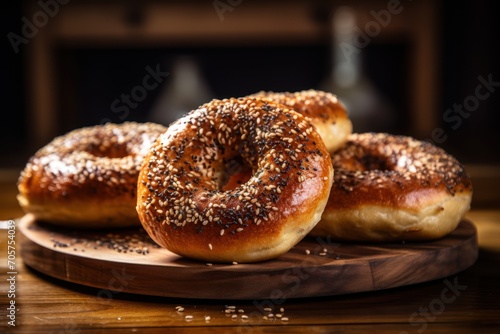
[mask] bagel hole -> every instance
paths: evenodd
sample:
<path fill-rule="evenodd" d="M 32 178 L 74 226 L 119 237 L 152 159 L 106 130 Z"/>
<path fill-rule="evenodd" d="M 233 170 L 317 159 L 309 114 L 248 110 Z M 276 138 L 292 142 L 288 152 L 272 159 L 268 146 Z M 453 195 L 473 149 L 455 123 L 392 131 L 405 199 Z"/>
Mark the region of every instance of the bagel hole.
<path fill-rule="evenodd" d="M 99 145 L 91 144 L 87 145 L 85 151 L 97 157 L 116 158 L 123 158 L 130 155 L 130 151 L 129 153 L 126 145 L 122 144 L 112 143 L 107 144 L 109 145 L 103 144 Z"/>
<path fill-rule="evenodd" d="M 250 166 L 240 157 L 236 157 L 228 161 L 224 164 L 224 170 L 220 178 L 220 189 L 224 191 L 229 191 L 234 189 L 247 182 L 251 178 L 252 174 L 252 170 Z"/>
<path fill-rule="evenodd" d="M 370 155 L 366 155 L 360 158 L 361 165 L 362 164 L 366 171 L 375 170 L 387 171 L 394 170 L 394 166 L 391 166 L 390 162 L 380 156 Z"/>

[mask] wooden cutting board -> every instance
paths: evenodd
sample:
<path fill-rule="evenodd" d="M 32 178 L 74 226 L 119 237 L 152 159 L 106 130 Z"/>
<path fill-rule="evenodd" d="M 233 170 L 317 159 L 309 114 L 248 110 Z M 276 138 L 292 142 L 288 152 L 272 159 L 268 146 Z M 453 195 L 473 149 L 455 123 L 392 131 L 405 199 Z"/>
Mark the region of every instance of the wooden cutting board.
<path fill-rule="evenodd" d="M 254 264 L 208 264 L 183 258 L 155 245 L 143 230 L 138 228 L 118 231 L 80 231 L 68 230 L 35 221 L 31 215 L 25 215 L 19 222 L 19 229 L 22 233 L 21 252 L 25 264 L 45 274 L 59 279 L 100 289 L 97 294 L 106 299 L 118 291 L 140 294 L 171 297 L 218 299 L 261 299 L 282 300 L 289 298 L 335 295 L 392 288 L 438 279 L 455 274 L 468 268 L 476 261 L 478 254 L 476 229 L 470 221 L 462 221 L 456 230 L 448 236 L 436 241 L 420 243 L 361 244 L 336 242 L 328 239 L 306 238 L 287 253 L 276 259 Z"/>

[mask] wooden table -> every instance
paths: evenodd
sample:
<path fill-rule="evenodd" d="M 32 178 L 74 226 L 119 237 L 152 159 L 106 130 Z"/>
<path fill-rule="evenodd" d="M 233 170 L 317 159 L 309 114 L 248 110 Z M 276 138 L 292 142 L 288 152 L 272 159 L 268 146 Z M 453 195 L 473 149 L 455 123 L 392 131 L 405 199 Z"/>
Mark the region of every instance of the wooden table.
<path fill-rule="evenodd" d="M 327 297 L 283 300 L 279 305 L 269 300 L 244 300 L 238 301 L 179 299 L 134 295 L 120 292 L 120 277 L 115 283 L 116 291 L 96 289 L 65 282 L 41 274 L 27 267 L 19 256 L 15 259 L 17 270 L 15 285 L 15 327 L 6 327 L 9 319 L 5 316 L 9 286 L 5 282 L 9 279 L 5 246 L 0 249 L 1 315 L 0 332 L 45 333 L 132 333 L 136 332 L 161 333 L 264 333 L 303 332 L 310 333 L 345 332 L 394 333 L 499 333 L 500 326 L 500 211 L 491 210 L 487 211 L 473 211 L 467 216 L 477 226 L 480 249 L 479 259 L 472 267 L 456 275 L 443 279 L 415 285 L 373 292 Z"/>

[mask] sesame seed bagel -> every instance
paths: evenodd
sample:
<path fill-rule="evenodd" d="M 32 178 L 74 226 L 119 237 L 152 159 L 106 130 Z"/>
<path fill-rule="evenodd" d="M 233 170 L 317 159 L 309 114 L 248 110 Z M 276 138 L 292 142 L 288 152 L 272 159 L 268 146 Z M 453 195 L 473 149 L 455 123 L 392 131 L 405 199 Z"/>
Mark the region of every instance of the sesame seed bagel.
<path fill-rule="evenodd" d="M 297 92 L 265 92 L 263 91 L 250 96 L 261 98 L 265 98 L 286 106 L 296 111 L 309 118 L 322 138 L 329 152 L 333 152 L 340 148 L 347 140 L 348 136 L 352 133 L 352 125 L 344 105 L 340 102 L 336 96 L 328 92 L 313 90 L 306 90 Z"/>
<path fill-rule="evenodd" d="M 273 258 L 285 253 L 306 235 L 319 221 L 328 198 L 333 178 L 333 171 L 329 155 L 319 135 L 308 119 L 284 106 L 251 98 L 215 100 L 203 105 L 172 124 L 164 135 L 160 136 L 145 159 L 139 176 L 137 210 L 141 221 L 148 234 L 161 246 L 179 255 L 208 262 L 255 262 Z M 228 177 L 239 165 L 252 171 L 249 178 L 231 188 L 225 188 Z"/>
<path fill-rule="evenodd" d="M 109 124 L 78 129 L 56 138 L 33 155 L 22 172 L 18 181 L 18 202 L 26 212 L 31 213 L 38 219 L 58 225 L 80 228 L 105 228 L 134 226 L 141 226 L 135 210 L 138 174 L 144 157 L 152 144 L 167 128 L 157 124 L 128 122 L 121 124 Z"/>
<path fill-rule="evenodd" d="M 441 149 L 430 144 L 407 137 L 382 134 L 365 133 L 351 135 L 345 146 L 332 156 L 332 162 L 335 169 L 334 184 L 326 207 L 321 220 L 310 234 L 314 236 L 329 236 L 340 240 L 377 242 L 430 240 L 442 237 L 453 231 L 470 207 L 472 192 L 471 181 L 463 166 L 454 158 Z"/>

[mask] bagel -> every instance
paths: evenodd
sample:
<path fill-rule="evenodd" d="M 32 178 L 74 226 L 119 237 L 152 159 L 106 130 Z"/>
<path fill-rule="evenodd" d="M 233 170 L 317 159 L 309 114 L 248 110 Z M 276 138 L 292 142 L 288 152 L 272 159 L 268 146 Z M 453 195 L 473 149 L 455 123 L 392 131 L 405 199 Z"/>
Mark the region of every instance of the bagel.
<path fill-rule="evenodd" d="M 349 118 L 345 107 L 335 95 L 327 92 L 315 90 L 306 90 L 297 92 L 268 92 L 262 91 L 249 96 L 254 97 L 268 99 L 277 103 L 284 105 L 309 118 L 322 138 L 329 152 L 333 152 L 340 148 L 347 140 L 348 136 L 352 133 L 352 124 Z"/>
<path fill-rule="evenodd" d="M 377 133 L 351 134 L 346 145 L 331 157 L 335 172 L 334 182 L 329 199 L 321 220 L 311 232 L 311 236 L 328 236 L 337 240 L 379 242 L 432 240 L 443 237 L 454 230 L 470 207 L 472 195 L 472 186 L 470 178 L 463 166 L 454 158 L 438 147 L 409 137 Z"/>
<path fill-rule="evenodd" d="M 307 118 L 281 105 L 252 98 L 232 98 L 208 102 L 172 124 L 166 132 L 160 136 L 144 160 L 138 183 L 137 212 L 146 231 L 159 245 L 181 256 L 209 262 L 255 262 L 274 258 L 286 252 L 304 237 L 319 221 L 328 198 L 333 178 L 333 171 L 329 155 L 318 133 Z M 241 165 L 252 173 L 248 179 L 243 180 L 232 187 L 223 189 L 228 181 L 228 170 L 231 165 Z"/>
<path fill-rule="evenodd" d="M 144 157 L 152 144 L 167 128 L 159 124 L 126 122 L 122 124 L 108 124 L 77 129 L 55 139 L 35 153 L 30 159 L 18 179 L 18 202 L 25 212 L 33 214 L 36 219 L 59 225 L 78 228 L 104 228 L 141 226 L 135 210 L 138 174 Z"/>

